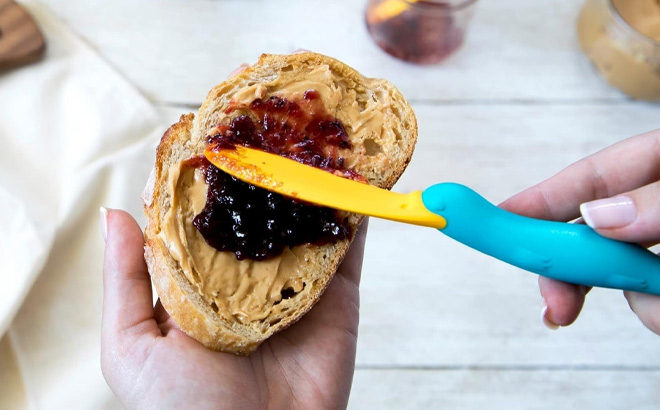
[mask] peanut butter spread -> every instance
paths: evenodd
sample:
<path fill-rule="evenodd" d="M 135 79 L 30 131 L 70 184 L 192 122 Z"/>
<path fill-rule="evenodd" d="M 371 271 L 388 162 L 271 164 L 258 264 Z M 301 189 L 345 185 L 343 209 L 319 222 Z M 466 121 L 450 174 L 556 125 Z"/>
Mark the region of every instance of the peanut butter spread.
<path fill-rule="evenodd" d="M 207 187 L 202 170 L 185 165 L 185 161 L 169 167 L 167 190 L 171 198 L 171 206 L 162 223 L 160 235 L 174 259 L 178 261 L 187 279 L 209 305 L 225 319 L 245 324 L 266 319 L 271 315 L 281 313 L 283 290 L 288 294 L 301 292 L 305 286 L 304 275 L 300 267 L 305 265 L 307 260 L 301 261 L 310 245 L 302 245 L 287 249 L 279 256 L 261 261 L 247 260 L 237 260 L 233 252 L 220 252 L 208 245 L 193 224 L 194 217 L 200 213 L 206 202 Z M 327 66 L 319 66 L 299 80 L 293 73 L 286 72 L 268 82 L 246 87 L 236 93 L 231 102 L 247 106 L 257 98 L 266 98 L 272 95 L 293 99 L 300 98 L 305 91 L 312 89 L 318 92 L 328 112 L 343 122 L 350 137 L 358 132 L 377 139 L 383 131 L 383 112 L 378 109 L 374 99 L 358 100 L 357 93 L 337 80 Z M 346 158 L 346 168 L 351 169 L 360 155 L 352 155 Z"/>
<path fill-rule="evenodd" d="M 660 2 L 657 0 L 613 0 L 614 6 L 624 20 L 642 34 L 659 42 L 660 42 Z"/>
<path fill-rule="evenodd" d="M 379 108 L 373 99 L 362 101 L 358 99 L 357 92 L 336 79 L 327 65 L 320 65 L 305 74 L 304 78 L 300 79 L 294 72 L 284 73 L 270 82 L 261 83 L 246 87 L 238 91 L 231 100 L 237 103 L 248 105 L 257 98 L 265 98 L 271 95 L 277 95 L 289 99 L 299 99 L 306 90 L 316 90 L 324 103 L 328 112 L 339 119 L 344 124 L 350 136 L 359 132 L 368 130 L 370 135 L 375 135 L 378 139 L 383 129 L 383 117 L 382 106 Z"/>
<path fill-rule="evenodd" d="M 606 81 L 632 98 L 648 100 L 660 100 L 660 3 L 656 0 L 610 0 L 588 0 L 581 12 L 578 21 L 578 33 L 582 49 L 597 68 Z"/>
<path fill-rule="evenodd" d="M 203 209 L 206 202 L 207 187 L 203 173 L 200 169 L 180 164 L 169 171 L 168 188 L 173 192 L 171 208 L 165 219 L 162 233 L 172 255 L 179 263 L 188 280 L 193 284 L 204 299 L 228 320 L 237 320 L 242 323 L 263 320 L 271 314 L 273 308 L 282 298 L 282 289 L 292 289 L 295 294 L 303 289 L 302 273 L 297 270 L 299 255 L 303 253 L 305 245 L 288 249 L 280 256 L 263 261 L 237 260 L 233 252 L 220 252 L 208 245 L 193 224 L 193 218 Z"/>

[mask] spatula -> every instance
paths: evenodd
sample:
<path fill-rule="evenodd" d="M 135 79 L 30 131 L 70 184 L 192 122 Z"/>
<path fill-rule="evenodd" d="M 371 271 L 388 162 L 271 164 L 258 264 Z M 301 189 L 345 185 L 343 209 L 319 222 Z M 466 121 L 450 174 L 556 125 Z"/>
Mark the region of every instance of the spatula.
<path fill-rule="evenodd" d="M 540 275 L 575 284 L 660 294 L 660 258 L 641 246 L 605 238 L 586 225 L 540 220 L 513 214 L 494 205 L 466 186 L 454 183 L 440 183 L 424 190 L 405 194 L 395 193 L 366 184 L 337 176 L 329 172 L 299 163 L 293 160 L 258 150 L 238 146 L 233 149 L 208 148 L 204 154 L 213 165 L 241 180 L 280 194 L 323 206 L 413 224 L 432 227 L 463 244 L 515 266 Z"/>

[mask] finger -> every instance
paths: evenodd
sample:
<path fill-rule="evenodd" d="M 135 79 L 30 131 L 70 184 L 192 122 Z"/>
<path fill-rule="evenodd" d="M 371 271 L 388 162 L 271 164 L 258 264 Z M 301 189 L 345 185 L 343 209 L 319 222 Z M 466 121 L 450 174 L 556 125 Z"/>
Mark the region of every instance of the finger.
<path fill-rule="evenodd" d="M 595 199 L 606 198 L 630 191 L 655 181 L 660 173 L 660 130 L 655 130 L 623 141 L 571 165 L 551 178 L 529 189 L 518 194 L 501 204 L 503 208 L 516 213 L 536 218 L 561 221 L 572 220 L 579 216 L 578 205 Z"/>
<path fill-rule="evenodd" d="M 238 67 L 231 72 L 230 73 L 227 78 L 231 78 L 239 74 L 250 66 L 249 64 L 245 63 L 243 63 Z M 303 53 L 310 52 L 309 50 L 301 48 L 295 50 L 290 54 L 299 54 Z"/>
<path fill-rule="evenodd" d="M 364 219 L 358 230 L 350 248 L 332 280 L 315 308 L 302 318 L 301 323 L 325 325 L 331 324 L 336 328 L 346 328 L 352 333 L 357 330 L 359 309 L 359 287 L 366 235 L 368 224 L 368 218 Z"/>
<path fill-rule="evenodd" d="M 319 346 L 324 346 L 326 353 L 332 351 L 335 356 L 348 357 L 354 357 L 354 350 L 351 355 L 347 349 L 354 349 L 359 319 L 359 285 L 368 221 L 366 217 L 358 230 L 349 250 L 319 301 L 312 310 L 305 315 L 296 325 L 291 327 L 274 339 L 297 340 L 311 350 L 317 351 Z M 351 341 L 347 343 L 346 337 Z M 335 362 L 333 366 L 339 364 Z"/>
<path fill-rule="evenodd" d="M 369 219 L 365 217 L 365 219 L 358 228 L 356 235 L 346 256 L 339 267 L 337 273 L 339 275 L 345 276 L 346 278 L 357 286 L 359 286 L 363 261 L 366 237 L 368 228 Z"/>
<path fill-rule="evenodd" d="M 660 182 L 655 182 L 640 188 L 615 197 L 588 202 L 581 205 L 580 209 L 584 219 L 587 224 L 598 231 L 601 235 L 620 240 L 639 243 L 653 243 L 660 240 L 660 203 L 658 199 L 660 195 Z"/>
<path fill-rule="evenodd" d="M 582 160 L 568 167 L 553 177 L 512 197 L 499 206 L 515 213 L 541 219 L 561 221 L 568 221 L 578 217 L 580 204 L 597 199 L 614 196 L 648 184 L 656 180 L 660 170 L 659 152 L 660 130 L 656 130 L 623 141 Z M 554 324 L 564 326 L 572 323 L 577 317 L 582 308 L 588 289 L 540 277 L 539 283 L 547 308 L 544 312 L 544 319 L 550 325 Z"/>
<path fill-rule="evenodd" d="M 637 315 L 645 326 L 656 334 L 660 335 L 660 296 L 626 291 L 624 294 L 631 308 Z"/>
<path fill-rule="evenodd" d="M 114 210 L 108 210 L 105 215 L 106 227 L 106 243 L 103 276 L 104 295 L 103 306 L 103 333 L 108 336 L 130 330 L 141 334 L 150 333 L 157 335 L 159 331 L 154 319 L 154 312 L 152 304 L 152 293 L 150 280 L 143 254 L 144 243 L 141 229 L 133 218 L 124 211 Z"/>
<path fill-rule="evenodd" d="M 317 306 L 302 319 L 303 323 L 328 326 L 338 329 L 345 329 L 348 335 L 356 335 L 359 317 L 359 287 L 365 244 L 366 235 L 368 228 L 368 218 L 364 219 L 358 230 L 349 250 Z"/>
<path fill-rule="evenodd" d="M 239 74 L 247 68 L 249 67 L 249 65 L 245 63 L 242 64 L 231 72 L 230 73 L 227 78 L 231 78 Z"/>
<path fill-rule="evenodd" d="M 590 289 L 583 286 L 565 283 L 541 276 L 539 276 L 539 287 L 546 306 L 543 312 L 543 319 L 545 324 L 552 329 L 558 326 L 567 326 L 573 323 L 577 318 L 583 306 L 586 295 Z"/>

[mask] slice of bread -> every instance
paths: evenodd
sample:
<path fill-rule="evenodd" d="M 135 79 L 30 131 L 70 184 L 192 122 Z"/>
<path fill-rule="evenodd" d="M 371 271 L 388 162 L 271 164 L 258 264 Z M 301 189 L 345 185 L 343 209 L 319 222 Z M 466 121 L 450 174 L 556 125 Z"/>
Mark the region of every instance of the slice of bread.
<path fill-rule="evenodd" d="M 389 81 L 366 78 L 350 67 L 332 58 L 309 52 L 290 55 L 263 55 L 257 63 L 212 89 L 197 114 L 184 115 L 166 131 L 158 147 L 155 167 L 143 197 L 148 224 L 145 230 L 145 256 L 153 282 L 163 306 L 182 330 L 211 349 L 244 355 L 252 352 L 268 337 L 292 324 L 311 308 L 321 296 L 347 251 L 362 216 L 351 214 L 347 216 L 351 230 L 350 238 L 326 245 L 302 244 L 286 250 L 282 257 L 264 261 L 237 260 L 233 253 L 216 251 L 208 246 L 192 226 L 194 216 L 191 181 L 199 179 L 185 165 L 187 160 L 203 155 L 208 136 L 221 124 L 226 124 L 245 110 L 235 109 L 239 102 L 248 104 L 256 98 L 266 99 L 272 96 L 294 98 L 310 88 L 317 91 L 327 111 L 344 125 L 352 147 L 342 154 L 345 166 L 366 178 L 371 184 L 388 189 L 393 186 L 411 159 L 417 136 L 417 125 L 413 111 L 399 91 Z"/>

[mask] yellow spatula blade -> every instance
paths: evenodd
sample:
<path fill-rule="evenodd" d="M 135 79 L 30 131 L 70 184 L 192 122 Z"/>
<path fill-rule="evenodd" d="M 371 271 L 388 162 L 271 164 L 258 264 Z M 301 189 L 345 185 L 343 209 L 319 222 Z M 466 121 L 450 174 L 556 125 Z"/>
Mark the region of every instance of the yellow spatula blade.
<path fill-rule="evenodd" d="M 432 227 L 441 229 L 447 225 L 444 218 L 427 210 L 423 204 L 420 190 L 407 194 L 399 194 L 370 185 L 343 178 L 326 171 L 302 164 L 290 159 L 258 150 L 237 146 L 236 149 L 206 149 L 205 157 L 215 166 L 241 180 L 277 193 L 312 203 L 333 208 L 412 224 Z"/>

